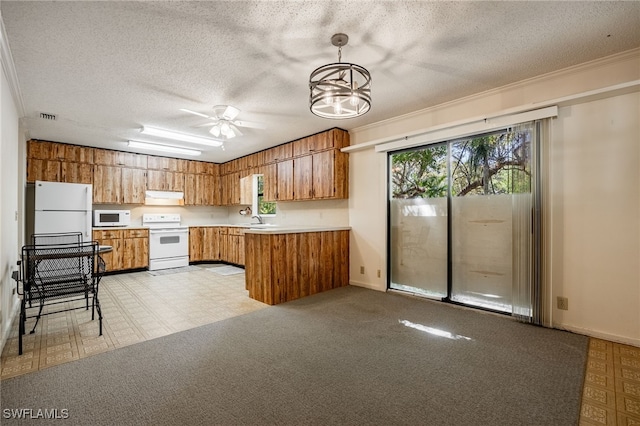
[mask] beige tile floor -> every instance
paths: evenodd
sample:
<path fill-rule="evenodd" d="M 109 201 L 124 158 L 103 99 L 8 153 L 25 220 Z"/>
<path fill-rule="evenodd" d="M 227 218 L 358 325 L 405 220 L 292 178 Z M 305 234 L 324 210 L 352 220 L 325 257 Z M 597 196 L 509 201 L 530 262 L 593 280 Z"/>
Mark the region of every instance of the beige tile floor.
<path fill-rule="evenodd" d="M 91 321 L 91 312 L 83 309 L 42 316 L 34 334 L 28 334 L 34 323 L 34 319 L 27 320 L 27 332 L 23 341 L 23 355 L 18 356 L 18 322 L 14 321 L 13 328 L 2 353 L 0 378 L 4 379 L 87 357 L 92 355 L 222 320 L 268 307 L 267 305 L 249 298 L 245 286 L 245 274 L 220 275 L 206 269 L 220 265 L 201 265 L 193 271 L 167 275 L 153 276 L 148 272 L 140 272 L 106 276 L 100 283 L 100 302 L 103 314 L 103 335 L 99 337 L 98 320 Z"/>
<path fill-rule="evenodd" d="M 630 426 L 635 425 L 640 425 L 640 348 L 597 339 L 590 339 L 589 350 L 582 399 L 580 425 Z"/>
<path fill-rule="evenodd" d="M 18 356 L 18 325 L 16 321 L 2 354 L 0 379 L 12 377 L 83 358 L 129 345 L 262 309 L 269 306 L 249 298 L 245 287 L 245 274 L 221 276 L 206 269 L 216 265 L 203 265 L 198 269 L 188 272 L 156 276 L 143 272 L 107 276 L 101 281 L 100 298 L 104 316 L 102 336 L 98 336 L 98 322 L 90 320 L 90 311 L 78 310 L 42 317 L 35 333 L 24 335 L 23 355 Z M 580 425 L 631 426 L 640 424 L 640 348 L 597 339 L 590 339 L 589 350 L 582 399 Z M 31 329 L 34 319 L 27 322 L 27 330 Z"/>

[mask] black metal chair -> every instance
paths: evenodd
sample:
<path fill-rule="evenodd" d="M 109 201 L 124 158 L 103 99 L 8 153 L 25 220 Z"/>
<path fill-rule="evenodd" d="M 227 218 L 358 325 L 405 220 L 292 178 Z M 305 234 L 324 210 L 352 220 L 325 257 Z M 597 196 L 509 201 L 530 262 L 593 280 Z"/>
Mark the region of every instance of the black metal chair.
<path fill-rule="evenodd" d="M 23 246 L 22 250 L 19 273 L 13 273 L 21 300 L 19 340 L 19 354 L 22 354 L 22 337 L 25 333 L 26 319 L 36 317 L 36 321 L 30 333 L 34 333 L 41 316 L 56 313 L 82 308 L 89 309 L 89 300 L 91 296 L 92 321 L 97 310 L 99 322 L 99 335 L 102 335 L 102 315 L 98 297 L 99 283 L 105 271 L 105 263 L 99 255 L 99 247 L 97 241 L 82 243 L 76 241 L 72 234 L 45 237 L 41 235 L 31 239 L 40 242 L 44 240 L 59 242 L 52 244 L 44 244 Z M 44 306 L 64 304 L 80 300 L 85 300 L 84 306 L 71 307 L 57 310 L 43 314 Z M 38 303 L 38 313 L 27 317 L 27 309 L 31 309 L 33 301 Z M 70 239 L 74 241 L 69 243 L 58 243 Z"/>
<path fill-rule="evenodd" d="M 31 239 L 31 245 L 46 245 L 65 244 L 69 244 L 74 243 L 79 244 L 83 243 L 83 237 L 81 232 L 70 232 L 68 233 L 48 233 L 32 234 Z"/>

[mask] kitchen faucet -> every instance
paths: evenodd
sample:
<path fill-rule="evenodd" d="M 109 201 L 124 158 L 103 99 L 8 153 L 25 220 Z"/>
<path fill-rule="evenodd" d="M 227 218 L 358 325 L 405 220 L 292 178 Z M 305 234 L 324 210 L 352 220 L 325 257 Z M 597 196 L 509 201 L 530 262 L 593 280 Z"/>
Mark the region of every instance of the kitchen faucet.
<path fill-rule="evenodd" d="M 262 217 L 258 214 L 251 217 L 253 218 L 257 218 L 260 224 L 264 224 L 263 223 Z"/>

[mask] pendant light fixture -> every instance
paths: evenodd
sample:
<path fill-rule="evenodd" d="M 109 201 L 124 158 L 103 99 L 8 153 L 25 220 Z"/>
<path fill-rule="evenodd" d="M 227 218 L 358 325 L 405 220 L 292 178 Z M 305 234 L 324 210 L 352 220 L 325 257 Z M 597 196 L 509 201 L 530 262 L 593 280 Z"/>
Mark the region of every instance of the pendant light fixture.
<path fill-rule="evenodd" d="M 368 112 L 371 106 L 371 77 L 369 71 L 363 67 L 355 64 L 341 62 L 341 50 L 348 42 L 348 35 L 339 33 L 332 36 L 331 41 L 334 46 L 338 47 L 338 62 L 321 66 L 312 72 L 309 79 L 310 97 L 310 109 L 312 113 L 322 118 L 341 119 L 358 117 Z"/>

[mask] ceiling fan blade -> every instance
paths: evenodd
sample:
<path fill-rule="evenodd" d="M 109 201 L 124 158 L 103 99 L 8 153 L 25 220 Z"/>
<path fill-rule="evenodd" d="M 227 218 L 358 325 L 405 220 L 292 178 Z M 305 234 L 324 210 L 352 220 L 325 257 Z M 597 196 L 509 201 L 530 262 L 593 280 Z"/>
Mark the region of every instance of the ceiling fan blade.
<path fill-rule="evenodd" d="M 212 126 L 217 124 L 217 121 L 209 121 L 209 122 L 195 126 L 192 127 L 207 127 Z"/>
<path fill-rule="evenodd" d="M 181 107 L 180 111 L 181 111 L 196 115 L 206 118 L 213 118 L 211 117 L 206 115 L 198 112 L 193 111 L 186 109 L 182 109 Z"/>
<path fill-rule="evenodd" d="M 232 106 L 226 106 L 225 110 L 222 114 L 222 118 L 226 119 L 227 120 L 233 120 L 240 112 L 240 110 Z"/>
<path fill-rule="evenodd" d="M 230 128 L 233 133 L 233 136 L 227 136 L 230 138 L 236 136 L 243 136 L 243 134 L 234 124 L 230 124 Z"/>
<path fill-rule="evenodd" d="M 234 119 L 233 124 L 240 127 L 252 128 L 259 129 L 266 129 L 266 127 L 264 124 L 260 123 L 245 121 L 235 120 Z"/>

